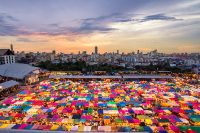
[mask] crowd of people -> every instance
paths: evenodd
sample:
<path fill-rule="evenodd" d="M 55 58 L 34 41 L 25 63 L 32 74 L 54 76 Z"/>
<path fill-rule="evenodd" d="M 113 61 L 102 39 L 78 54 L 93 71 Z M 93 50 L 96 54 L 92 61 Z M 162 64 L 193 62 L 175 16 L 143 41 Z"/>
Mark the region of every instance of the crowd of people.
<path fill-rule="evenodd" d="M 154 81 L 156 80 L 148 81 L 113 81 L 109 80 L 93 81 L 86 82 L 82 81 L 78 81 L 74 82 L 66 79 L 51 79 L 43 81 L 36 85 L 28 88 L 22 91 L 15 96 L 12 96 L 4 100 L 0 106 L 0 129 L 8 128 L 12 129 L 35 130 L 67 131 L 103 131 L 107 132 L 112 131 L 136 131 L 159 132 L 169 132 L 173 133 L 184 132 L 196 132 L 200 131 L 200 90 L 198 86 L 189 84 L 180 78 L 177 78 L 172 81 Z"/>

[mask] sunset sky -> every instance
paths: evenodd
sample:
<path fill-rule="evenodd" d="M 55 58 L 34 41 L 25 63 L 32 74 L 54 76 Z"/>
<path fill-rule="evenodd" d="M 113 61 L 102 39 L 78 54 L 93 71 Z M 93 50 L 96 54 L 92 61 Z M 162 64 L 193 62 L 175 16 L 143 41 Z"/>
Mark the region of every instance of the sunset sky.
<path fill-rule="evenodd" d="M 9 48 L 11 43 L 13 43 L 15 51 L 42 51 L 49 52 L 53 50 L 60 52 L 71 53 L 71 52 L 75 53 L 86 50 L 90 52 L 94 51 L 94 46 L 98 46 L 101 53 L 106 52 L 112 52 L 118 50 L 121 52 L 130 52 L 135 51 L 138 49 L 145 52 L 155 49 L 157 49 L 161 52 L 171 53 L 176 52 L 200 52 L 200 0 L 0 0 L 0 48 Z"/>

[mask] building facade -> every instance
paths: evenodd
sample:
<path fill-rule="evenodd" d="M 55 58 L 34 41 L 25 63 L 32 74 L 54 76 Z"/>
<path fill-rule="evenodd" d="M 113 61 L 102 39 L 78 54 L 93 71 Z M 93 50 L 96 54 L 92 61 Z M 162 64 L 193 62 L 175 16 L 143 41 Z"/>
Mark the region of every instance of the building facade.
<path fill-rule="evenodd" d="M 10 64 L 15 63 L 15 56 L 14 52 L 9 49 L 0 49 L 0 65 L 3 64 Z"/>

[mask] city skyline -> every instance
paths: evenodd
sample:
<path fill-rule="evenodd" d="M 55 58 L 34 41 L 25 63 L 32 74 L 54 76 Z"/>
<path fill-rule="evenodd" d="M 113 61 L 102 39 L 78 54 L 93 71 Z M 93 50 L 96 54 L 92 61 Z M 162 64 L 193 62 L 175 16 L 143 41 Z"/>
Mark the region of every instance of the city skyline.
<path fill-rule="evenodd" d="M 126 53 L 138 50 L 146 52 L 156 49 L 161 52 L 167 53 L 200 52 L 200 39 L 198 35 L 200 34 L 200 14 L 199 10 L 200 5 L 200 1 L 194 0 L 189 1 L 185 0 L 180 1 L 176 0 L 163 1 L 157 0 L 129 0 L 125 1 L 121 0 L 83 0 L 66 0 L 68 1 L 61 0 L 55 1 L 51 0 L 47 1 L 38 0 L 34 1 L 18 0 L 13 1 L 9 0 L 0 0 L 0 48 L 9 48 L 11 43 L 14 44 L 14 48 L 17 51 L 50 52 L 53 50 L 66 53 L 76 53 L 79 51 L 87 51 L 90 53 L 94 51 L 94 47 L 98 45 L 99 53 L 120 51 Z"/>
<path fill-rule="evenodd" d="M 157 49 L 153 49 L 148 51 L 142 51 L 138 49 L 139 50 L 134 50 L 129 52 L 119 51 L 118 49 L 115 51 L 110 51 L 98 52 L 101 51 L 101 48 L 99 51 L 99 47 L 98 46 L 94 46 L 93 49 L 90 49 L 89 52 L 85 50 L 80 50 L 76 52 L 62 52 L 54 50 L 50 51 L 19 51 L 15 49 L 14 48 L 13 44 L 10 44 L 10 47 L 7 47 L 3 49 L 8 50 L 15 51 L 13 52 L 17 54 L 24 53 L 47 53 L 56 54 L 54 55 L 59 54 L 76 54 L 74 55 L 79 54 L 89 54 L 87 55 L 98 54 L 100 55 L 105 54 L 147 54 L 153 52 L 157 51 L 155 52 L 162 54 L 174 55 L 172 54 L 200 54 L 200 53 L 196 52 L 178 52 L 168 53 L 162 52 Z"/>

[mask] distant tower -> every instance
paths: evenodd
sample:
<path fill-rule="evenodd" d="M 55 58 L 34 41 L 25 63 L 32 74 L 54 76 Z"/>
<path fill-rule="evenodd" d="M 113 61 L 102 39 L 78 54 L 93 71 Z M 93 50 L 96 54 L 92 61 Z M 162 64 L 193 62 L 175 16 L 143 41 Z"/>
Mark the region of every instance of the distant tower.
<path fill-rule="evenodd" d="M 95 54 L 98 54 L 98 48 L 99 47 L 95 46 Z"/>
<path fill-rule="evenodd" d="M 10 50 L 14 52 L 13 45 L 12 43 L 10 46 Z"/>
<path fill-rule="evenodd" d="M 140 52 L 141 51 L 137 50 L 137 54 L 140 54 Z"/>
<path fill-rule="evenodd" d="M 117 54 L 119 54 L 119 50 L 117 50 Z"/>
<path fill-rule="evenodd" d="M 56 55 L 56 51 L 54 50 L 53 49 L 52 54 Z"/>

